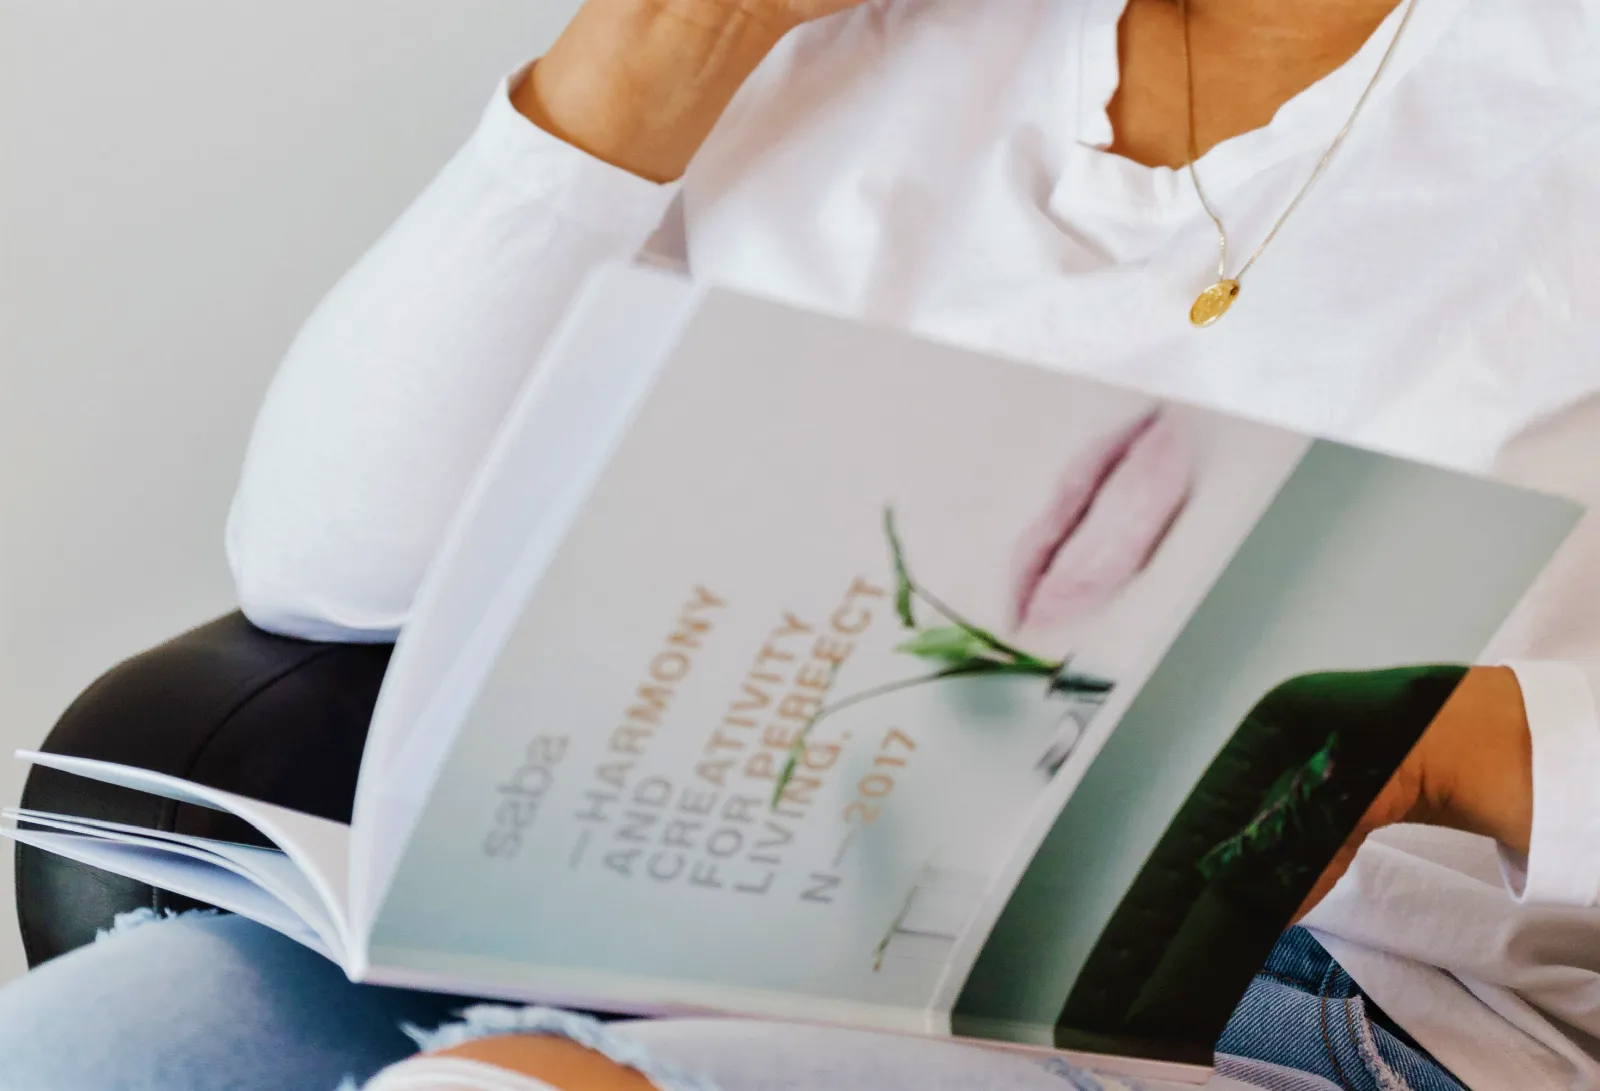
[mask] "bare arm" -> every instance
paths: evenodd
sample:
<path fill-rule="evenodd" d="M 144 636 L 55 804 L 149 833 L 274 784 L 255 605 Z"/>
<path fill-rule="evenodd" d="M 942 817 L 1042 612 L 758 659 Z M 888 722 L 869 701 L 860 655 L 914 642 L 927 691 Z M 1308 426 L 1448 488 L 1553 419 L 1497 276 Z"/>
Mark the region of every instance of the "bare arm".
<path fill-rule="evenodd" d="M 1300 909 L 1301 918 L 1323 899 L 1353 863 L 1358 850 L 1369 835 L 1384 826 L 1405 822 L 1445 826 L 1488 837 L 1521 855 L 1529 851 L 1533 809 L 1532 741 L 1518 679 L 1505 667 L 1475 667 L 1469 671 L 1407 759 L 1375 801 Z"/>

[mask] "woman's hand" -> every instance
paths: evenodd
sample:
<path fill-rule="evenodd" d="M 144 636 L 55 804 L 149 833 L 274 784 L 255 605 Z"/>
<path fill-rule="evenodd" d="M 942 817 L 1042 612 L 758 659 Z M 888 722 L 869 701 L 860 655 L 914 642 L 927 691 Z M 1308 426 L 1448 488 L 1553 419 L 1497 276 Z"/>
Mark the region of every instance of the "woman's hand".
<path fill-rule="evenodd" d="M 1390 780 L 1302 906 L 1299 917 L 1310 911 L 1345 873 L 1367 835 L 1384 826 L 1404 822 L 1447 826 L 1491 838 L 1524 855 L 1529 849 L 1533 808 L 1532 745 L 1521 692 L 1514 673 L 1506 668 L 1477 667 L 1469 671 L 1394 777 Z"/>
<path fill-rule="evenodd" d="M 782 36 L 800 24 L 856 6 L 864 0 L 587 0 L 559 40 L 513 92 L 513 105 L 542 128 L 597 157 L 654 181 L 666 181 L 680 176 L 740 86 Z"/>

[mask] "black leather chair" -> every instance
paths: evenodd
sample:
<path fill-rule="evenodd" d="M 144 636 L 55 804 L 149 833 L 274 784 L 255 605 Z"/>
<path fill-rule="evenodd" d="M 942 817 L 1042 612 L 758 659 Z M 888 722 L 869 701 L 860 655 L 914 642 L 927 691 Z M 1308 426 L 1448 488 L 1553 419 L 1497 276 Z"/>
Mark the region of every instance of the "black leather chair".
<path fill-rule="evenodd" d="M 235 613 L 204 625 L 110 669 L 67 709 L 46 740 L 44 750 L 137 765 L 333 819 L 348 822 L 367 727 L 392 648 L 388 645 L 339 645 L 304 642 L 269 635 Z M 92 940 L 119 913 L 142 907 L 183 909 L 194 904 L 166 892 L 20 845 L 16 852 L 16 893 L 23 940 L 30 967 Z M 229 816 L 37 767 L 29 774 L 22 800 L 23 807 L 113 820 L 135 825 L 260 843 L 253 830 Z"/>

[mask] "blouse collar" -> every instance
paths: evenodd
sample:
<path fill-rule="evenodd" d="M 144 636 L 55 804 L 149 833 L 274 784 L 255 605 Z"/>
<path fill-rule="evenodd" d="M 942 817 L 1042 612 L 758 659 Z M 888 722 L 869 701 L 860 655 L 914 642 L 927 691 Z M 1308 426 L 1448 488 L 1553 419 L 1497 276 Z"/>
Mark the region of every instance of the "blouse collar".
<path fill-rule="evenodd" d="M 1049 203 L 1059 213 L 1071 208 L 1124 215 L 1143 220 L 1191 215 L 1199 208 L 1187 170 L 1145 166 L 1105 150 L 1114 136 L 1107 108 L 1119 84 L 1118 25 L 1128 0 L 1088 0 L 1082 6 L 1075 108 L 1068 114 L 1076 123 L 1076 139 L 1066 143 L 1063 174 Z M 1326 146 L 1345 121 L 1390 44 L 1404 14 L 1404 2 L 1392 11 L 1350 60 L 1287 101 L 1267 125 L 1218 143 L 1195 163 L 1209 191 L 1220 194 L 1302 151 Z M 1418 6 L 1384 74 L 1373 91 L 1363 116 L 1369 120 L 1378 103 L 1437 45 L 1466 5 L 1467 0 L 1404 0 Z"/>

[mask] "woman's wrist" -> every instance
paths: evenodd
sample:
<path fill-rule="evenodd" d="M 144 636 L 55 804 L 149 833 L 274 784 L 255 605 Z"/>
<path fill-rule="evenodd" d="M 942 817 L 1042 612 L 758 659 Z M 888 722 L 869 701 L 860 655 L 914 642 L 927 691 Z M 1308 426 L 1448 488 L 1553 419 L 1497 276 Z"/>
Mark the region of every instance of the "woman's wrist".
<path fill-rule="evenodd" d="M 752 14 L 735 0 L 587 0 L 561 37 L 512 92 L 513 105 L 536 124 L 593 156 L 653 181 L 669 181 L 681 175 L 740 86 L 790 27 Z"/>

